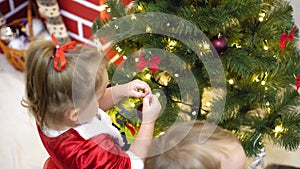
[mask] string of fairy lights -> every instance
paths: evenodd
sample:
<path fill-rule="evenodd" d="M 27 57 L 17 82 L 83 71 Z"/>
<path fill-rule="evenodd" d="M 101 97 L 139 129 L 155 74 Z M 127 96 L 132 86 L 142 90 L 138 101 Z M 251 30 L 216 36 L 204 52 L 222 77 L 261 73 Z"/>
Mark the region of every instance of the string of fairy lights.
<path fill-rule="evenodd" d="M 166 38 L 162 40 L 165 45 L 165 50 L 172 52 L 178 47 L 179 42 L 176 40 L 170 38 Z M 207 113 L 213 105 L 212 104 L 211 96 L 209 96 L 209 89 L 204 89 L 207 90 L 206 95 L 202 99 L 203 103 L 202 104 L 203 108 L 205 111 L 204 113 L 208 114 Z M 252 82 L 258 83 L 262 86 L 266 86 L 263 89 L 268 90 L 267 84 L 267 80 L 269 73 L 265 71 L 264 76 L 262 76 L 258 75 L 254 77 Z M 280 136 L 280 134 L 285 132 L 288 130 L 282 125 L 284 124 L 280 123 L 275 126 L 273 130 L 272 130 L 275 136 L 276 137 Z M 160 85 L 167 86 L 170 80 L 170 79 L 169 75 L 165 74 L 161 74 L 159 78 Z M 258 20 L 259 22 L 263 22 L 267 20 L 267 14 L 264 12 L 259 12 L 258 15 Z M 270 102 L 266 100 L 265 107 L 266 105 L 265 113 L 269 113 L 268 114 L 272 113 L 272 111 L 270 107 Z M 264 40 L 262 46 L 262 47 L 265 51 L 270 50 L 270 47 L 268 45 L 268 40 Z M 227 81 L 230 86 L 235 86 L 238 82 L 233 78 L 229 78 Z M 145 10 L 141 4 L 136 4 L 136 11 L 139 12 L 145 12 Z M 206 43 L 202 43 L 198 46 L 206 50 L 210 49 L 210 44 Z M 146 80 L 151 80 L 152 77 L 153 79 L 153 74 L 147 73 L 142 76 Z M 115 49 L 118 53 L 122 53 L 123 49 L 119 46 L 115 45 Z M 242 48 L 242 45 L 237 42 L 231 44 L 236 48 Z M 147 26 L 146 25 L 145 31 L 148 33 L 152 33 L 152 31 L 151 27 Z M 131 15 L 131 19 L 132 21 L 136 21 L 137 19 L 135 15 L 136 14 L 129 14 Z M 181 76 L 177 73 L 176 73 L 172 76 L 177 78 Z M 112 10 L 108 7 L 106 7 L 106 9 L 109 14 Z M 123 59 L 126 60 L 129 58 L 125 55 L 122 55 Z M 131 103 L 130 107 L 136 107 L 135 103 Z M 135 58 L 135 62 L 137 63 L 139 62 L 139 58 Z M 115 25 L 114 29 L 118 29 L 118 25 Z M 167 23 L 166 26 L 169 27 L 171 23 Z M 137 74 L 137 72 L 133 72 L 133 76 Z M 159 97 L 161 93 L 157 93 L 158 98 Z M 276 54 L 272 57 L 277 58 Z M 113 17 L 112 19 L 117 19 Z"/>

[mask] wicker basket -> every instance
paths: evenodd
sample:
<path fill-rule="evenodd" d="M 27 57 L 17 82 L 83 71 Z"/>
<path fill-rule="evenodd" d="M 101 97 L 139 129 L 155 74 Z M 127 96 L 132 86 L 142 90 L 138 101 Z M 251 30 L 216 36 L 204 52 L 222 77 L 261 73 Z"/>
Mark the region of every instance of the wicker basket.
<path fill-rule="evenodd" d="M 2 50 L 6 56 L 7 60 L 18 70 L 23 71 L 25 67 L 25 56 L 26 50 L 19 50 L 11 48 L 9 48 L 0 38 L 0 46 L 2 49 Z M 27 18 L 23 18 L 17 19 L 8 24 L 9 25 L 20 25 L 22 21 L 27 20 L 27 22 L 29 30 L 29 41 L 31 41 L 35 38 L 33 36 L 32 21 L 33 17 L 32 12 L 33 9 L 36 16 L 33 18 L 40 18 L 37 8 L 36 4 L 31 0 L 28 1 L 27 14 Z"/>

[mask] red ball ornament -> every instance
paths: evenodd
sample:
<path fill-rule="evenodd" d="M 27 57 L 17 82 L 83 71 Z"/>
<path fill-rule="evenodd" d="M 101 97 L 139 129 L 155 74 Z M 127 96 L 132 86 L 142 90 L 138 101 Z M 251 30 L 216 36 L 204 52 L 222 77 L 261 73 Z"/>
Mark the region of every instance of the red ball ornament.
<path fill-rule="evenodd" d="M 225 37 L 221 36 L 214 36 L 211 40 L 211 42 L 214 47 L 218 53 L 220 53 L 226 51 L 226 50 L 228 47 L 228 41 Z"/>

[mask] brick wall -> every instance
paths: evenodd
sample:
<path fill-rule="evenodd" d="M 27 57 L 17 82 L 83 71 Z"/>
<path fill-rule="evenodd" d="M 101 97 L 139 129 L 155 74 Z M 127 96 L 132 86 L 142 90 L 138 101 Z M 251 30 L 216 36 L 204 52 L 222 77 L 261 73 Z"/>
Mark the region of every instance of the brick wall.
<path fill-rule="evenodd" d="M 16 19 L 18 18 L 25 17 L 27 12 L 27 6 L 28 2 L 24 0 L 0 0 L 0 10 L 2 14 L 3 14 L 7 21 L 7 23 L 11 22 L 11 21 Z"/>
<path fill-rule="evenodd" d="M 61 10 L 61 14 L 66 25 L 68 32 L 69 36 L 73 39 L 87 43 L 92 43 L 91 39 L 92 33 L 91 27 L 96 18 L 99 17 L 100 10 L 99 1 L 100 0 L 64 0 L 59 2 L 59 3 Z"/>
<path fill-rule="evenodd" d="M 100 8 L 99 4 L 99 0 L 60 0 L 59 3 L 61 15 L 68 31 L 69 36 L 73 39 L 79 41 L 90 44 L 92 44 L 92 38 L 91 40 L 92 32 L 91 27 L 96 18 L 99 17 Z M 25 0 L 0 0 L 0 10 L 7 20 L 8 23 L 17 18 L 26 17 L 27 6 L 28 2 Z"/>

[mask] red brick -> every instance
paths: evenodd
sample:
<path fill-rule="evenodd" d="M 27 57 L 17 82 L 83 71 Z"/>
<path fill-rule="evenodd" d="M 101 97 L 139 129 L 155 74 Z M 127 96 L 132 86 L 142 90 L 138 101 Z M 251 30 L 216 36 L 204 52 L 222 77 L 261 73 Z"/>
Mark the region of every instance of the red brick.
<path fill-rule="evenodd" d="M 83 34 L 84 38 L 89 39 L 90 39 L 92 35 L 92 31 L 91 27 L 84 25 L 83 26 Z"/>
<path fill-rule="evenodd" d="M 7 19 L 7 23 L 9 23 L 16 19 L 23 18 L 27 18 L 27 8 L 26 7 L 22 9 L 18 12 L 12 16 L 8 18 Z"/>
<path fill-rule="evenodd" d="M 98 6 L 99 4 L 99 0 L 88 0 L 88 2 L 92 3 Z"/>
<path fill-rule="evenodd" d="M 8 13 L 10 10 L 10 8 L 8 0 L 3 1 L 5 2 L 0 3 L 0 10 L 3 15 Z"/>
<path fill-rule="evenodd" d="M 63 22 L 65 23 L 66 27 L 67 30 L 72 32 L 76 34 L 78 34 L 78 29 L 77 22 L 73 20 L 70 18 L 69 18 L 62 16 Z"/>
<path fill-rule="evenodd" d="M 28 0 L 16 0 L 12 1 L 14 2 L 15 9 L 16 8 L 20 5 L 27 1 Z"/>
<path fill-rule="evenodd" d="M 100 16 L 98 15 L 100 15 L 98 11 L 92 9 L 75 2 L 72 0 L 63 0 L 65 1 L 60 1 L 60 8 L 79 17 L 83 18 L 89 21 L 93 22 L 96 20 L 94 19 Z"/>

